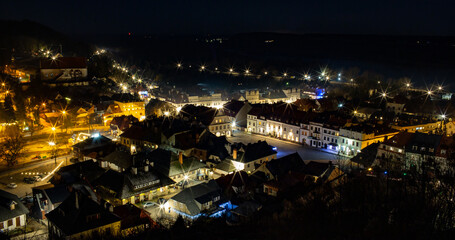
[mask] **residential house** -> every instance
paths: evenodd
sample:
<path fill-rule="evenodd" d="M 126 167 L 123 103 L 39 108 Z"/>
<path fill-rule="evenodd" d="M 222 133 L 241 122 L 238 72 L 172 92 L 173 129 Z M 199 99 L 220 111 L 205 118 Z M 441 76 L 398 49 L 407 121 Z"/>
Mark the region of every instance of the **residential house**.
<path fill-rule="evenodd" d="M 209 130 L 217 136 L 223 136 L 230 137 L 232 133 L 232 121 L 228 115 L 226 115 L 222 109 L 218 109 L 220 110 L 217 110 L 214 117 L 212 121 L 208 127 Z"/>
<path fill-rule="evenodd" d="M 210 180 L 209 182 L 196 185 L 185 189 L 168 200 L 165 207 L 190 220 L 194 220 L 201 216 L 215 217 L 220 216 L 228 210 L 232 208 L 230 201 L 225 198 L 222 192 L 222 190 L 214 180 Z"/>
<path fill-rule="evenodd" d="M 256 143 L 251 143 L 247 144 L 242 152 L 233 147 L 233 151 L 232 156 L 227 157 L 226 159 L 231 161 L 237 170 L 243 170 L 249 173 L 253 172 L 259 166 L 264 163 L 273 160 L 271 159 L 276 159 L 277 153 L 272 146 L 268 145 L 266 141 L 259 141 Z"/>
<path fill-rule="evenodd" d="M 279 178 L 285 174 L 291 171 L 302 171 L 305 166 L 304 162 L 300 156 L 298 152 L 293 153 L 277 159 L 274 159 L 262 165 L 254 171 L 260 171 L 264 172 L 268 180 L 271 180 Z"/>
<path fill-rule="evenodd" d="M 207 165 L 198 159 L 194 157 L 188 157 L 184 156 L 181 152 L 177 154 L 163 149 L 156 149 L 151 154 L 151 162 L 156 170 L 168 177 L 177 183 L 185 180 L 185 181 L 193 179 L 201 180 L 206 178 L 209 173 Z"/>
<path fill-rule="evenodd" d="M 263 186 L 263 190 L 265 194 L 276 197 L 277 196 L 287 191 L 298 184 L 305 182 L 308 179 L 306 174 L 301 172 L 292 172 L 292 171 L 284 174 L 279 178 L 274 179 L 264 183 Z"/>
<path fill-rule="evenodd" d="M 107 209 L 99 204 L 96 200 L 91 198 L 74 190 L 71 195 L 62 202 L 57 208 L 45 215 L 48 220 L 48 225 L 49 239 L 76 239 L 99 238 L 106 238 L 118 236 L 120 233 L 121 223 L 121 219 L 111 211 L 114 209 Z"/>
<path fill-rule="evenodd" d="M 114 117 L 112 121 L 110 123 L 110 127 L 111 133 L 112 135 L 117 137 L 121 135 L 125 130 L 132 126 L 133 123 L 137 123 L 139 120 L 133 116 L 131 115 L 127 116 L 124 116 Z"/>
<path fill-rule="evenodd" d="M 34 201 L 34 205 L 32 209 L 33 216 L 38 219 L 46 219 L 45 215 L 60 205 L 70 194 L 65 184 L 61 184 L 56 186 L 52 184 L 48 184 L 32 188 L 33 197 Z"/>
<path fill-rule="evenodd" d="M 406 162 L 404 167 L 406 171 L 407 170 L 418 173 L 424 173 L 423 171 L 429 172 L 433 172 L 437 174 L 445 173 L 450 169 L 447 160 L 449 150 L 453 152 L 453 146 L 450 142 L 450 138 L 448 138 L 442 135 L 430 134 L 416 132 L 408 142 L 405 147 Z"/>
<path fill-rule="evenodd" d="M 157 223 L 151 219 L 150 214 L 146 210 L 139 208 L 132 204 L 129 203 L 124 205 L 113 207 L 113 213 L 121 218 L 121 222 L 120 231 L 122 237 L 126 237 L 132 234 L 136 234 L 155 228 L 159 228 Z"/>
<path fill-rule="evenodd" d="M 26 217 L 29 212 L 25 205 L 21 202 L 17 196 L 6 191 L 0 190 L 0 231 L 4 232 L 7 231 L 16 230 L 14 229 L 25 227 L 26 223 Z"/>
<path fill-rule="evenodd" d="M 62 167 L 56 172 L 54 174 L 50 181 L 52 184 L 57 185 L 63 184 L 70 185 L 76 183 L 84 183 L 89 185 L 91 183 L 105 172 L 107 171 L 99 166 L 100 165 L 92 160 L 86 160 L 88 161 L 79 162 L 66 166 Z"/>
<path fill-rule="evenodd" d="M 108 138 L 101 135 L 97 135 L 87 139 L 72 146 L 73 148 L 74 155 L 81 161 L 89 159 L 96 159 L 104 157 L 115 149 L 115 145 L 112 140 Z"/>
<path fill-rule="evenodd" d="M 233 127 L 232 129 L 233 131 L 237 129 L 242 130 L 246 129 L 247 125 L 247 116 L 248 112 L 252 109 L 252 105 L 247 101 L 241 101 L 231 100 L 231 101 L 225 104 L 223 108 L 226 114 L 226 115 L 230 116 L 230 123 L 231 121 Z"/>
<path fill-rule="evenodd" d="M 414 134 L 409 132 L 401 132 L 389 139 L 383 142 L 379 143 L 379 147 L 377 149 L 377 156 L 378 162 L 373 165 L 385 166 L 389 169 L 401 170 L 402 167 L 405 161 L 406 155 L 406 146 L 413 137 Z"/>

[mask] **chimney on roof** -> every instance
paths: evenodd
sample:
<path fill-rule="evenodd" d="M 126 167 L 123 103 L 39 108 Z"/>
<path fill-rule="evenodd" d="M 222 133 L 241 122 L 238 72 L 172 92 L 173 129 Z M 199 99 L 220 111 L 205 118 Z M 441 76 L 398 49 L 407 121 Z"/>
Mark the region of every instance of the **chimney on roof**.
<path fill-rule="evenodd" d="M 179 152 L 179 157 L 178 157 L 180 164 L 183 164 L 183 153 L 181 152 Z"/>
<path fill-rule="evenodd" d="M 233 152 L 233 159 L 236 160 L 237 158 L 237 149 L 234 149 Z"/>

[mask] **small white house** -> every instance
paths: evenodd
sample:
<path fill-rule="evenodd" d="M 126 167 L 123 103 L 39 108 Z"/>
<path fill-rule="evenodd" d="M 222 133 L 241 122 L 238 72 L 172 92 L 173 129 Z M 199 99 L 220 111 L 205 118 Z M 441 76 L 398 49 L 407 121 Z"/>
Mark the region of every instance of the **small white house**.
<path fill-rule="evenodd" d="M 26 215 L 30 212 L 19 199 L 16 195 L 10 193 L 2 190 L 0 190 L 0 231 L 4 232 L 13 230 L 17 228 L 25 226 L 26 222 Z"/>

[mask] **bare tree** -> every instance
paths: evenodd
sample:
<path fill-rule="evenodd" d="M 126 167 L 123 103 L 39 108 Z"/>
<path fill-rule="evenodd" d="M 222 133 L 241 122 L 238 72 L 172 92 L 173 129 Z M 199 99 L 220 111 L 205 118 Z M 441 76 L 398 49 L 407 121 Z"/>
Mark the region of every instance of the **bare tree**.
<path fill-rule="evenodd" d="M 0 158 L 4 161 L 6 161 L 8 166 L 12 166 L 18 163 L 18 158 L 22 156 L 25 145 L 25 143 L 23 139 L 19 129 L 15 126 L 13 127 L 8 127 L 3 134 L 4 136 L 3 140 L 0 144 Z"/>

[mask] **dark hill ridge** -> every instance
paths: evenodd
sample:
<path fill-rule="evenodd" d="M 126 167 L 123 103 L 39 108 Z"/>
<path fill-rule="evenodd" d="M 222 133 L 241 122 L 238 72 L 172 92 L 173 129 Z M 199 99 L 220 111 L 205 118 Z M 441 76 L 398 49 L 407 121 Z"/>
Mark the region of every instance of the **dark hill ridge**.
<path fill-rule="evenodd" d="M 66 56 L 88 56 L 91 52 L 92 47 L 88 44 L 74 40 L 70 37 L 41 24 L 27 20 L 20 21 L 8 20 L 0 20 L 0 44 L 1 54 L 4 54 L 5 51 L 8 52 L 8 50 L 14 48 L 17 53 L 35 51 L 41 47 L 45 46 L 50 47 L 55 51 L 59 50 L 60 45 L 62 45 L 63 53 Z"/>

